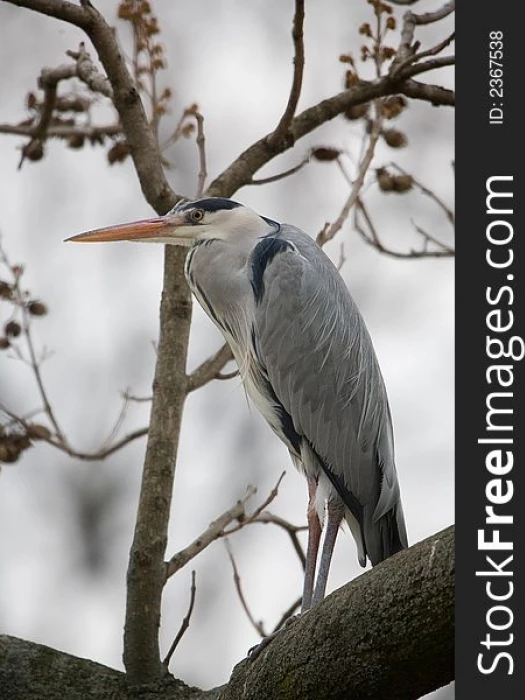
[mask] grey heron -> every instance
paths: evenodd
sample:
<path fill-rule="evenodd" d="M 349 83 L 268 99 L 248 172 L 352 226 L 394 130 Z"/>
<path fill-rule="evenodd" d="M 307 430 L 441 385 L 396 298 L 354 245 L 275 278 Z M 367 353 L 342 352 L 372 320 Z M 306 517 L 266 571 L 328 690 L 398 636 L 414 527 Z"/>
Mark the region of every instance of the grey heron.
<path fill-rule="evenodd" d="M 407 546 L 407 536 L 395 464 L 392 421 L 386 390 L 372 341 L 361 315 L 337 269 L 313 239 L 293 225 L 277 223 L 228 198 L 203 198 L 180 203 L 164 216 L 84 233 L 68 239 L 76 242 L 147 241 L 188 246 L 185 268 L 186 278 L 195 297 L 229 343 L 247 393 L 279 438 L 284 442 L 296 467 L 305 475 L 308 487 L 308 539 L 302 603 L 303 613 L 324 598 L 331 559 L 338 531 L 344 517 L 356 542 L 359 562 L 364 567 L 368 558 L 373 566 Z M 323 527 L 324 540 L 318 557 Z"/>

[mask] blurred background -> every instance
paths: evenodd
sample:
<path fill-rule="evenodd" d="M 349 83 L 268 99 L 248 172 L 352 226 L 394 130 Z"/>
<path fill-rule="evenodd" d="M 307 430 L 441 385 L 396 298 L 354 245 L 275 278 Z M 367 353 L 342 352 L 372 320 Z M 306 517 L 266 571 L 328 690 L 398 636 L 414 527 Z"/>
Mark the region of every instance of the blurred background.
<path fill-rule="evenodd" d="M 77 232 L 151 215 L 130 160 L 108 167 L 105 149 L 85 147 L 80 153 L 57 142 L 48 143 L 44 160 L 18 168 L 22 138 L 0 134 L 0 233 L 11 262 L 25 264 L 24 287 L 49 306 L 49 315 L 33 320 L 37 348 L 50 351 L 41 371 L 62 429 L 78 450 L 95 450 L 106 440 L 118 415 L 126 388 L 139 397 L 151 394 L 164 252 L 161 246 L 67 246 L 61 241 Z M 141 438 L 101 463 L 76 460 L 41 442 L 0 471 L 0 630 L 120 668 L 127 559 L 133 532 L 145 443 Z M 368 324 L 387 385 L 394 421 L 397 460 L 410 542 L 417 542 L 453 523 L 453 259 L 402 260 L 382 255 L 365 244 L 348 222 L 325 250 L 337 263 L 343 243 L 345 259 L 341 272 Z M 209 179 L 220 173 L 243 149 L 274 128 L 287 101 L 292 72 L 291 23 L 294 3 L 280 0 L 179 2 L 154 2 L 169 67 L 159 77 L 174 90 L 170 117 L 163 119 L 161 135 L 167 137 L 184 108 L 195 101 L 204 115 Z M 265 498 L 283 470 L 287 472 L 270 510 L 296 524 L 305 523 L 306 483 L 292 466 L 286 450 L 247 401 L 239 379 L 212 383 L 189 396 L 184 414 L 173 501 L 168 556 L 189 543 L 253 484 L 258 490 L 254 505 Z M 188 608 L 191 568 L 196 570 L 197 595 L 191 625 L 172 659 L 171 670 L 188 683 L 208 688 L 224 682 L 258 637 L 240 605 L 223 541 L 212 545 L 166 585 L 161 640 L 166 652 Z M 24 101 L 42 68 L 68 62 L 64 51 L 77 48 L 84 35 L 71 26 L 1 3 L 0 124 L 19 122 L 25 115 Z M 302 570 L 285 534 L 273 526 L 252 525 L 230 539 L 246 597 L 255 618 L 271 629 L 301 590 Z M 305 29 L 306 68 L 300 110 L 342 89 L 344 70 L 338 55 L 352 51 L 357 58 L 362 40 L 356 28 L 373 17 L 365 1 L 329 0 L 322 3 L 308 2 Z M 245 187 L 233 197 L 271 218 L 295 224 L 313 236 L 338 216 L 349 187 L 334 165 L 314 162 L 290 178 L 262 187 Z M 395 161 L 437 194 L 449 207 L 453 206 L 453 110 L 413 102 L 394 125 L 408 134 L 408 147 L 395 151 L 380 143 L 374 167 Z M 370 173 L 365 198 L 385 245 L 404 252 L 421 245 L 413 224 L 452 244 L 451 228 L 439 207 L 415 190 L 403 195 L 381 193 Z M 313 145 L 332 146 L 347 152 L 346 166 L 351 175 L 362 144 L 363 124 L 338 118 L 298 143 L 293 150 L 269 164 L 257 176 L 269 176 L 298 163 Z M 22 415 L 41 405 L 32 372 L 11 351 L 2 351 L 0 358 L 0 401 Z M 198 164 L 194 138 L 183 140 L 165 154 L 174 166 L 166 172 L 174 190 L 191 197 L 196 193 Z M 195 304 L 188 366 L 190 371 L 222 345 L 221 336 Z M 360 573 L 353 540 L 347 530 L 338 537 L 328 588 L 332 591 Z M 147 426 L 150 403 L 132 403 L 125 419 L 124 432 Z M 100 0 L 95 4 L 119 30 L 124 49 L 129 46 L 129 28 L 116 19 L 117 2 Z M 450 33 L 451 22 L 423 28 L 416 36 L 428 47 Z M 429 73 L 425 80 L 452 87 L 452 72 Z M 435 9 L 435 2 L 420 0 L 417 12 Z M 451 687 L 437 694 L 451 695 Z"/>

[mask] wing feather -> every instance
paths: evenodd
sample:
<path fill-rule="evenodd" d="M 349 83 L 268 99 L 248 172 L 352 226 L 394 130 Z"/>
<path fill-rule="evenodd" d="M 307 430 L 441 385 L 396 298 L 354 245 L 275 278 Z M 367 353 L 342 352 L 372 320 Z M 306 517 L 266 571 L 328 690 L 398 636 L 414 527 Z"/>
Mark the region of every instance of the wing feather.
<path fill-rule="evenodd" d="M 407 541 L 395 466 L 391 417 L 385 387 L 372 342 L 361 315 L 334 265 L 317 245 L 305 234 L 291 226 L 284 226 L 273 237 L 281 241 L 262 269 L 257 268 L 261 292 L 256 300 L 254 315 L 257 353 L 276 396 L 290 416 L 295 430 L 308 441 L 332 483 L 360 523 L 366 551 L 373 564 L 407 545 Z M 270 248 L 265 238 L 265 250 Z"/>

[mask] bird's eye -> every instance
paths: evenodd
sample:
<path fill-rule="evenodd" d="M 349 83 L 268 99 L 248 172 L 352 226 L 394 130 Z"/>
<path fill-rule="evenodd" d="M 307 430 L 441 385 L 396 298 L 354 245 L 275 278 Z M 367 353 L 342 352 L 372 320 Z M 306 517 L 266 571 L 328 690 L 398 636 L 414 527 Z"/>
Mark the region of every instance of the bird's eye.
<path fill-rule="evenodd" d="M 204 217 L 204 211 L 201 209 L 196 209 L 191 211 L 190 216 L 190 221 L 193 223 L 197 223 L 201 222 Z"/>

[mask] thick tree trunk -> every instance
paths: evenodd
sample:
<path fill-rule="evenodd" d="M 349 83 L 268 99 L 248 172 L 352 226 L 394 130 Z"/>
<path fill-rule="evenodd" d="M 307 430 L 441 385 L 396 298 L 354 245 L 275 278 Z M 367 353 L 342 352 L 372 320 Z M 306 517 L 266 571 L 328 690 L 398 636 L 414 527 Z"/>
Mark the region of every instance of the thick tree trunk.
<path fill-rule="evenodd" d="M 450 527 L 384 562 L 333 593 L 322 603 L 284 629 L 254 661 L 245 660 L 236 666 L 228 684 L 212 691 L 202 691 L 169 677 L 140 695 L 141 699 L 228 700 L 347 700 L 415 699 L 452 681 L 454 673 L 454 528 Z M 5 700 L 104 700 L 135 697 L 127 688 L 125 675 L 91 661 L 77 658 L 49 648 L 3 635 L 0 639 L 0 689 Z"/>

